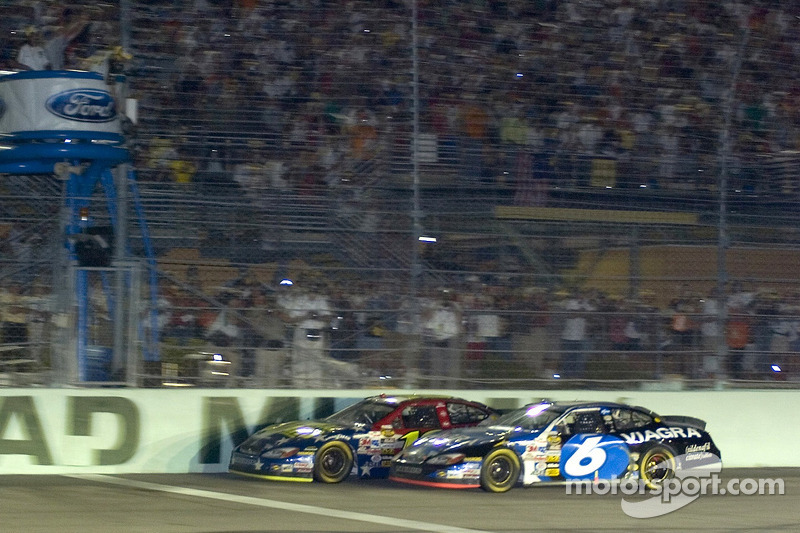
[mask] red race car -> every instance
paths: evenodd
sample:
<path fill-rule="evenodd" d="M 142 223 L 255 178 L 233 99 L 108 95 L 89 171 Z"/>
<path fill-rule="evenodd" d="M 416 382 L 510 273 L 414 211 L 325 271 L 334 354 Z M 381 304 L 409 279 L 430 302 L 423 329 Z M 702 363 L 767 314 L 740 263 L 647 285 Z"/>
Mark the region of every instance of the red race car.
<path fill-rule="evenodd" d="M 289 422 L 270 426 L 258 431 L 233 449 L 229 465 L 230 472 L 264 479 L 335 483 L 342 481 L 352 474 L 365 478 L 387 477 L 392 457 L 423 434 L 433 431 L 473 426 L 497 415 L 492 409 L 482 404 L 455 397 L 391 395 L 384 395 L 367 398 L 321 420 Z"/>

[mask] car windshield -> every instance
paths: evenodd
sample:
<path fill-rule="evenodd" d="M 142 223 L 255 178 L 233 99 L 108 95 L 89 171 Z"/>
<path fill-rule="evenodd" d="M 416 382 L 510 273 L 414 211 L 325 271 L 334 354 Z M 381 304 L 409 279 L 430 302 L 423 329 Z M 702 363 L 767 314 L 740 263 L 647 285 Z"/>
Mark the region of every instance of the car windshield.
<path fill-rule="evenodd" d="M 540 403 L 531 405 L 509 412 L 494 420 L 488 419 L 483 421 L 480 425 L 485 426 L 500 426 L 530 430 L 541 429 L 545 427 L 563 413 L 563 409 L 549 403 Z"/>
<path fill-rule="evenodd" d="M 353 425 L 360 424 L 371 425 L 392 412 L 397 406 L 391 405 L 373 400 L 364 400 L 355 404 L 333 414 L 324 419 L 327 422 L 344 425 Z"/>

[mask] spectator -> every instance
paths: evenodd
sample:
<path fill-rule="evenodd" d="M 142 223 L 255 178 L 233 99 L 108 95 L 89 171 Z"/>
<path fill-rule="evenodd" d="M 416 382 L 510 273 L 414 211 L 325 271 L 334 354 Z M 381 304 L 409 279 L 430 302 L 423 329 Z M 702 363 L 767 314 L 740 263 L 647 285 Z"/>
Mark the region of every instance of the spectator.
<path fill-rule="evenodd" d="M 37 28 L 30 26 L 25 31 L 27 41 L 19 50 L 16 60 L 20 67 L 27 70 L 45 70 L 50 67 L 50 63 L 44 49 L 44 42 L 41 31 Z"/>
<path fill-rule="evenodd" d="M 462 311 L 455 301 L 454 296 L 449 290 L 440 290 L 438 296 L 431 301 L 429 307 L 424 310 L 422 322 L 423 332 L 423 364 L 427 371 L 430 380 L 428 387 L 456 387 L 461 374 L 460 342 L 461 338 Z"/>
<path fill-rule="evenodd" d="M 292 327 L 291 340 L 291 376 L 293 385 L 297 387 L 320 387 L 323 383 L 323 365 L 329 349 L 328 326 L 333 312 L 330 303 L 320 284 L 313 284 L 308 288 L 291 285 L 277 301 Z"/>
<path fill-rule="evenodd" d="M 250 327 L 245 342 L 248 346 L 252 346 L 255 353 L 254 362 L 254 375 L 260 383 L 271 388 L 283 385 L 285 376 L 288 370 L 286 366 L 287 358 L 285 341 L 286 333 L 286 325 L 273 297 L 258 289 L 253 291 L 252 300 L 244 314 L 246 320 Z"/>
<path fill-rule="evenodd" d="M 745 351 L 751 341 L 751 319 L 744 307 L 735 306 L 730 309 L 725 334 L 726 342 L 729 349 L 728 360 L 728 371 L 733 379 L 745 379 Z"/>
<path fill-rule="evenodd" d="M 589 329 L 590 325 L 588 317 L 589 312 L 595 311 L 595 307 L 591 304 L 586 295 L 576 294 L 569 297 L 563 304 L 565 315 L 564 323 L 561 335 L 561 377 L 569 379 L 580 379 L 585 377 L 587 357 L 587 353 L 589 346 Z"/>
<path fill-rule="evenodd" d="M 64 69 L 65 65 L 65 57 L 67 48 L 86 30 L 89 21 L 72 8 L 64 8 L 58 21 L 56 26 L 46 28 L 45 32 L 46 42 L 44 46 L 45 53 L 51 69 L 56 70 Z"/>
<path fill-rule="evenodd" d="M 29 341 L 28 318 L 28 300 L 24 293 L 23 288 L 19 283 L 11 283 L 0 291 L 0 311 L 2 311 L 2 343 L 9 345 L 16 345 L 16 347 L 25 350 Z"/>

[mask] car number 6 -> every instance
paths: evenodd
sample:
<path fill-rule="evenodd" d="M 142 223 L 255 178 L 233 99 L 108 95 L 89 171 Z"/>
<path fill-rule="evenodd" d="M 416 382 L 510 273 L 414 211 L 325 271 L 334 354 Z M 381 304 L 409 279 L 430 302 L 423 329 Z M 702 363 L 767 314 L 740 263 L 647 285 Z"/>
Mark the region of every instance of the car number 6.
<path fill-rule="evenodd" d="M 602 436 L 588 438 L 580 445 L 564 465 L 564 470 L 568 477 L 582 477 L 592 473 L 600 469 L 606 461 L 607 454 L 598 444 L 602 440 Z"/>

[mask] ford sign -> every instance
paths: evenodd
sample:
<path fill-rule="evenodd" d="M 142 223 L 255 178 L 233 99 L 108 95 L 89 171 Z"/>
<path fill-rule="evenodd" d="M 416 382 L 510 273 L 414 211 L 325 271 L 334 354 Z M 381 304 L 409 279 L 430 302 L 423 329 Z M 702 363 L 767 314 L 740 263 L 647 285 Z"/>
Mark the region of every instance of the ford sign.
<path fill-rule="evenodd" d="M 109 92 L 100 89 L 73 89 L 51 96 L 46 103 L 47 110 L 62 118 L 75 121 L 99 123 L 112 121 L 117 117 L 115 103 Z"/>

